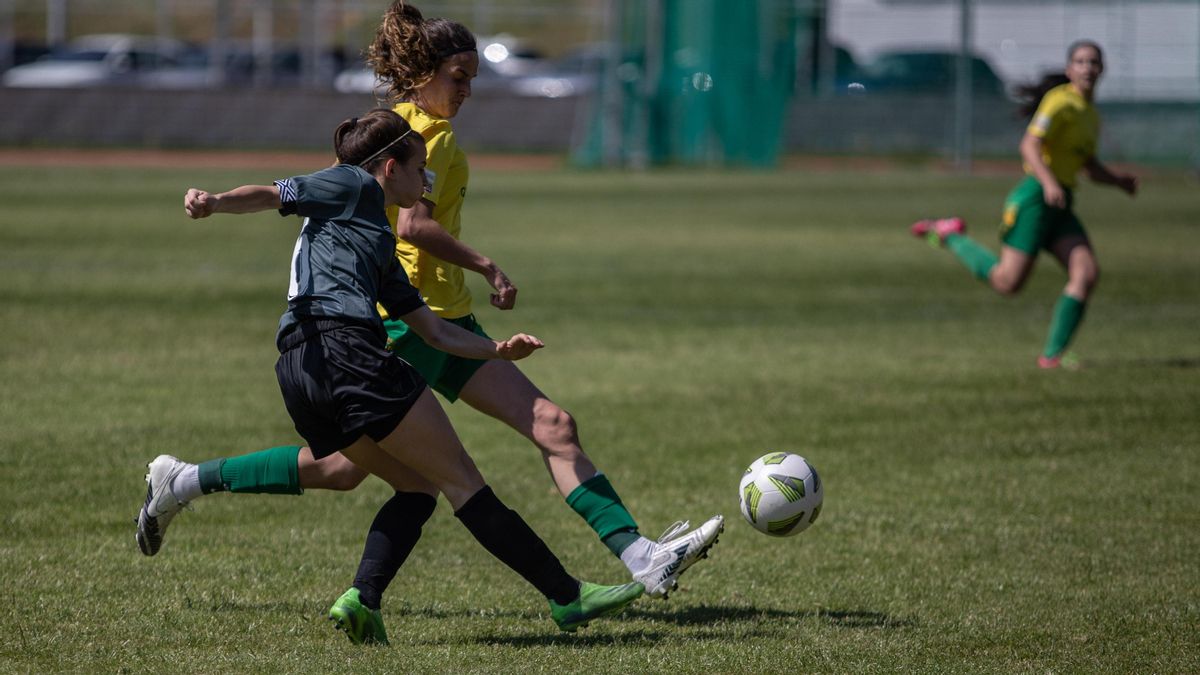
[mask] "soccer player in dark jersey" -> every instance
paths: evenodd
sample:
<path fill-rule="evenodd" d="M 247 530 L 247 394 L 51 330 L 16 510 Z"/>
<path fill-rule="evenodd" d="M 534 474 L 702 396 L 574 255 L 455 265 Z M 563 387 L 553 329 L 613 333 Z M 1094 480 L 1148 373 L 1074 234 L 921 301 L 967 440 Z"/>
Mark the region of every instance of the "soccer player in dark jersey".
<path fill-rule="evenodd" d="M 535 586 L 549 601 L 552 617 L 562 630 L 573 631 L 594 618 L 616 612 L 644 593 L 640 582 L 605 587 L 575 580 L 517 513 L 507 508 L 485 483 L 423 378 L 409 365 L 385 348 L 386 337 L 377 302 L 436 348 L 471 359 L 520 360 L 544 345 L 536 338 L 522 333 L 497 342 L 440 319 L 428 308 L 395 257 L 396 236 L 384 210 L 391 205 L 411 207 L 424 189 L 424 145 L 408 123 L 391 110 L 379 109 L 342 123 L 335 133 L 336 166 L 312 174 L 276 181 L 274 185 L 247 185 L 217 195 L 192 188 L 185 196 L 185 211 L 193 218 L 276 209 L 283 215 L 297 214 L 305 219 L 293 254 L 287 308 L 281 319 L 276 341 L 280 354 L 275 368 L 288 413 L 316 459 L 338 453 L 364 470 L 387 475 L 398 491 L 380 511 L 370 533 L 359 574 L 381 595 L 415 544 L 440 492 L 445 495 L 462 524 L 491 553 Z M 379 608 L 362 604 L 359 588 L 350 588 L 334 606 L 329 617 L 356 643 L 388 641 Z M 412 469 L 398 476 L 396 461 Z M 146 503 L 158 498 L 151 484 Z M 138 535 L 156 536 L 153 527 Z"/>
<path fill-rule="evenodd" d="M 1083 169 L 1094 182 L 1115 186 L 1132 196 L 1137 193 L 1137 178 L 1111 170 L 1096 158 L 1100 119 L 1093 103 L 1095 88 L 1103 71 L 1103 57 L 1099 45 L 1086 39 L 1069 46 L 1065 75 L 1052 75 L 1039 84 L 1025 89 L 1030 101 L 1024 111 L 1032 117 L 1019 147 L 1027 175 L 1006 198 L 1000 233 L 1002 244 L 999 257 L 967 236 L 963 219 L 957 217 L 919 221 L 911 226 L 911 233 L 949 249 L 974 276 L 1004 296 L 1018 293 L 1030 275 L 1040 249 L 1048 250 L 1067 271 L 1068 280 L 1057 302 L 1043 351 L 1036 363 L 1044 369 L 1075 365 L 1067 351 L 1100 275 L 1090 240 L 1073 209 L 1076 175 Z"/>
<path fill-rule="evenodd" d="M 464 280 L 464 270 L 481 274 L 494 289 L 490 304 L 501 310 L 513 309 L 518 289 L 494 261 L 462 241 L 460 213 L 468 190 L 469 167 L 450 122 L 469 97 L 479 64 L 475 38 L 465 26 L 442 18 L 425 19 L 414 6 L 397 1 L 386 11 L 369 53 L 379 78 L 391 85 L 396 111 L 408 121 L 426 144 L 428 185 L 418 201 L 408 208 L 391 207 L 388 215 L 398 230 L 397 254 L 411 283 L 418 288 L 429 307 L 443 320 L 485 336 L 472 311 L 472 298 Z M 538 447 L 557 490 L 651 596 L 665 597 L 685 571 L 704 556 L 723 530 L 723 516 L 716 515 L 689 532 L 687 522 L 676 523 L 655 542 L 641 535 L 636 522 L 605 474 L 601 473 L 583 450 L 574 417 L 549 398 L 514 363 L 467 358 L 437 350 L 400 318 L 385 311 L 389 349 L 414 366 L 434 389 L 452 402 L 458 399 L 512 427 Z M 192 465 L 165 454 L 151 461 L 148 482 L 172 484 L 161 500 L 143 509 L 139 522 L 154 522 L 159 535 L 143 552 L 154 556 L 167 527 L 183 504 L 215 491 L 299 494 L 304 488 L 354 489 L 367 474 L 340 454 L 316 459 L 308 448 L 284 446 Z"/>

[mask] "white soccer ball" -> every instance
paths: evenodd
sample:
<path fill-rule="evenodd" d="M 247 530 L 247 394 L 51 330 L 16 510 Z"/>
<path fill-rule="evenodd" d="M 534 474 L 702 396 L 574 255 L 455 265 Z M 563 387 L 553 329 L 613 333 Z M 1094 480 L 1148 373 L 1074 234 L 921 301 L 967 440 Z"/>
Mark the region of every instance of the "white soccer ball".
<path fill-rule="evenodd" d="M 817 472 L 802 456 L 784 452 L 775 452 L 763 456 L 753 462 L 742 477 L 739 487 L 740 510 L 747 521 L 756 529 L 768 535 L 782 537 L 796 535 L 808 528 L 819 516 L 823 500 L 823 489 Z"/>

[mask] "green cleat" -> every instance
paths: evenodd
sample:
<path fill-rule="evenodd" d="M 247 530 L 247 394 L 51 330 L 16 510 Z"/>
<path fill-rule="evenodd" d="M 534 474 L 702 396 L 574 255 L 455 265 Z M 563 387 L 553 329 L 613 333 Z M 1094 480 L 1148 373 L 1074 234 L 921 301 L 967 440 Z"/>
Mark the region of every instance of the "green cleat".
<path fill-rule="evenodd" d="M 349 640 L 355 644 L 380 644 L 387 645 L 388 641 L 380 610 L 368 608 L 361 603 L 358 589 L 350 587 L 334 604 L 329 611 L 328 618 L 333 621 L 337 630 L 344 631 Z"/>
<path fill-rule="evenodd" d="M 579 598 L 566 605 L 560 605 L 550 600 L 552 618 L 561 630 L 567 632 L 574 632 L 581 627 L 586 627 L 591 620 L 617 613 L 644 593 L 644 586 L 640 583 L 635 582 L 614 586 L 604 586 L 587 582 L 581 582 Z"/>

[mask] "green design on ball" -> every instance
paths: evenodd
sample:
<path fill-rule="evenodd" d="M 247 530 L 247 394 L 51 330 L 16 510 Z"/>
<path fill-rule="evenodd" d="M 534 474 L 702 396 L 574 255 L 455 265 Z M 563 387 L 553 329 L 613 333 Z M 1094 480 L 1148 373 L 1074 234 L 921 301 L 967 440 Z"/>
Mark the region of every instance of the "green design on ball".
<path fill-rule="evenodd" d="M 779 521 L 772 521 L 768 523 L 767 531 L 771 534 L 776 535 L 785 535 L 791 532 L 803 518 L 807 514 L 803 511 L 793 516 Z"/>
<path fill-rule="evenodd" d="M 763 493 L 753 481 L 746 485 L 743 491 L 743 500 L 747 506 L 750 518 L 753 523 L 757 523 L 757 509 Z"/>
<path fill-rule="evenodd" d="M 779 491 L 789 503 L 797 501 L 805 496 L 805 489 L 803 481 L 795 477 L 791 476 L 775 474 L 769 474 L 768 479 Z"/>

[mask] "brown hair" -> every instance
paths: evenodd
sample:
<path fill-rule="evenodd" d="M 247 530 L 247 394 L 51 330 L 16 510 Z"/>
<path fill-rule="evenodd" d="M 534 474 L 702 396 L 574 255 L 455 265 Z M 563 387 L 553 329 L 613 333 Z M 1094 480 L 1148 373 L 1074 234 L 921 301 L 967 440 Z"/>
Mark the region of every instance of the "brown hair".
<path fill-rule="evenodd" d="M 1061 72 L 1045 74 L 1039 82 L 1016 87 L 1015 93 L 1021 102 L 1017 113 L 1024 118 L 1032 118 L 1040 105 L 1041 101 L 1049 90 L 1069 82 L 1069 78 Z M 1082 48 L 1091 48 L 1095 50 L 1103 63 L 1103 51 L 1095 41 L 1083 39 L 1071 43 L 1067 51 L 1067 59 L 1069 63 L 1076 51 Z"/>
<path fill-rule="evenodd" d="M 434 77 L 441 62 L 457 53 L 476 50 L 475 36 L 463 24 L 442 18 L 424 19 L 419 9 L 400 0 L 396 0 L 385 12 L 372 43 L 367 50 L 367 61 L 380 81 L 387 83 L 389 95 L 398 100 L 406 100 Z"/>
<path fill-rule="evenodd" d="M 414 152 L 414 144 L 408 139 L 401 140 L 412 131 L 408 122 L 391 110 L 384 108 L 376 108 L 363 115 L 343 121 L 334 131 L 334 150 L 340 163 L 360 166 L 370 172 L 381 162 L 391 158 L 401 162 L 407 161 Z"/>

